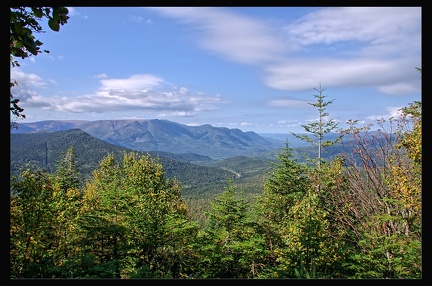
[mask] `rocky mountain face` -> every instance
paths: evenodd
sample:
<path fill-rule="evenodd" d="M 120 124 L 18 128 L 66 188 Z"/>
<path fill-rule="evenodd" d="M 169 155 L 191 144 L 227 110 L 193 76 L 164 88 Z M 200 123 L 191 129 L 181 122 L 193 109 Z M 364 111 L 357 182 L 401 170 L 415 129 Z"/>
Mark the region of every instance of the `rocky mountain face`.
<path fill-rule="evenodd" d="M 208 124 L 199 126 L 189 126 L 166 120 L 150 119 L 152 120 L 109 120 L 87 121 L 43 121 L 21 124 L 17 130 L 13 130 L 12 133 L 25 133 L 46 131 L 50 132 L 66 130 L 78 128 L 96 138 L 115 145 L 140 151 L 158 151 L 169 152 L 177 154 L 189 153 L 193 153 L 209 157 L 215 159 L 221 159 L 236 156 L 249 156 L 277 149 L 283 147 L 283 141 L 277 142 L 273 140 L 267 140 L 256 133 L 251 131 L 245 132 L 238 129 L 232 129 L 221 127 L 214 127 Z"/>

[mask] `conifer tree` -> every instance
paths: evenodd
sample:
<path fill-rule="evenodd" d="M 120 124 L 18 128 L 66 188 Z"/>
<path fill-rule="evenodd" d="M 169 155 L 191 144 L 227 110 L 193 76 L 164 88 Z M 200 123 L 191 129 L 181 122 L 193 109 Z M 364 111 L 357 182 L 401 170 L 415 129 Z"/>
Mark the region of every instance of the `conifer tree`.
<path fill-rule="evenodd" d="M 249 222 L 248 204 L 245 199 L 243 193 L 238 193 L 231 180 L 228 184 L 224 192 L 211 203 L 211 209 L 206 213 L 208 220 L 200 239 L 201 245 L 200 251 L 202 259 L 201 258 L 200 267 L 203 271 L 200 278 L 252 278 L 259 275 L 260 269 L 262 264 L 263 250 L 263 242 L 255 233 Z"/>
<path fill-rule="evenodd" d="M 72 145 L 61 157 L 60 161 L 58 162 L 55 174 L 55 178 L 57 179 L 59 186 L 62 190 L 66 191 L 70 189 L 78 189 L 80 186 L 80 173 L 77 164 L 77 159 L 74 148 Z"/>
<path fill-rule="evenodd" d="M 306 165 L 298 163 L 293 157 L 291 149 L 287 140 L 284 150 L 277 157 L 279 162 L 275 163 L 269 177 L 265 182 L 263 195 L 257 198 L 253 206 L 254 224 L 255 231 L 262 236 L 265 241 L 266 249 L 266 264 L 269 269 L 277 270 L 285 245 L 283 237 L 284 226 L 288 225 L 287 219 L 292 207 L 302 200 L 303 196 L 307 193 L 309 183 L 308 172 Z M 275 271 L 270 271 L 268 276 L 273 277 Z"/>
<path fill-rule="evenodd" d="M 77 160 L 75 153 L 74 148 L 70 147 L 62 156 L 57 164 L 56 171 L 52 176 L 53 186 L 53 200 L 52 204 L 54 216 L 52 223 L 52 228 L 55 232 L 55 239 L 53 239 L 53 255 L 55 259 L 55 266 L 53 270 L 53 277 L 62 278 L 74 278 L 77 274 L 77 267 L 75 265 L 79 255 L 79 243 L 78 222 L 82 196 L 81 183 Z"/>
<path fill-rule="evenodd" d="M 313 137 L 306 134 L 299 135 L 295 133 L 291 132 L 295 137 L 318 146 L 317 164 L 319 169 L 321 162 L 322 158 L 322 154 L 323 148 L 331 146 L 337 143 L 341 140 L 341 136 L 339 136 L 333 140 L 326 140 L 325 135 L 333 131 L 336 131 L 338 125 L 338 121 L 333 119 L 328 119 L 329 113 L 326 112 L 326 109 L 329 104 L 333 103 L 334 100 L 325 101 L 326 95 L 323 94 L 325 90 L 320 85 L 319 89 L 315 88 L 315 90 L 319 93 L 313 96 L 318 100 L 314 103 L 307 103 L 318 109 L 318 122 L 314 122 L 306 125 L 301 125 L 307 133 L 311 133 Z"/>

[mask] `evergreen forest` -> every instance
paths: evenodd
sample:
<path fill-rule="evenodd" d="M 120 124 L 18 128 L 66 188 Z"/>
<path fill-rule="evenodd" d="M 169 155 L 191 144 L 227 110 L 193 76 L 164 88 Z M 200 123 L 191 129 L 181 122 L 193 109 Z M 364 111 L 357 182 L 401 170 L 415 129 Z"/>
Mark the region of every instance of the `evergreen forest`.
<path fill-rule="evenodd" d="M 368 127 L 358 127 L 355 120 L 349 122 L 351 127 L 340 131 L 340 137 L 331 142 L 323 140 L 326 133 L 337 126 L 331 121 L 303 127 L 318 139 L 307 137 L 301 138 L 318 145 L 318 154 L 300 161 L 295 158 L 288 141 L 265 177 L 260 191 L 251 197 L 246 184 L 240 187 L 228 178 L 219 194 L 212 199 L 208 208 L 202 210 L 202 220 L 198 221 L 190 214 L 190 207 L 182 192 L 182 184 L 174 177 L 168 177 L 160 160 L 140 152 L 126 151 L 120 156 L 108 153 L 90 175 L 84 177 L 80 174 L 74 148 L 69 148 L 58 161 L 54 173 L 28 167 L 10 178 L 10 278 L 83 279 L 109 278 L 114 279 L 203 279 L 218 278 L 263 279 L 289 278 L 296 279 L 387 279 L 391 278 L 422 279 L 422 155 L 421 102 L 414 102 L 401 109 L 401 116 L 387 121 L 379 120 L 378 138 L 371 134 Z M 350 153 L 341 153 L 329 159 L 323 159 L 320 151 L 336 143 L 349 144 Z M 320 118 L 326 118 L 324 96 L 318 95 L 316 106 L 320 112 Z M 345 133 L 354 139 L 344 143 Z"/>
<path fill-rule="evenodd" d="M 258 190 L 249 190 L 250 180 L 236 186 L 232 177 L 212 188 L 222 188 L 199 214 L 191 212 L 190 198 L 184 196 L 182 183 L 174 176 L 168 176 L 162 160 L 141 152 L 125 151 L 120 155 L 108 151 L 96 166 L 85 165 L 92 169 L 89 175 L 80 173 L 76 152 L 81 152 L 71 147 L 61 155 L 52 173 L 43 169 L 24 166 L 16 175 L 11 165 L 10 185 L 9 266 L 10 279 L 213 279 L 217 278 L 252 279 L 422 279 L 422 135 L 421 102 L 416 101 L 403 108 L 399 117 L 378 121 L 377 133 L 371 132 L 371 126 L 359 126 L 356 120 L 348 120 L 349 128 L 337 131 L 340 136 L 330 141 L 324 136 L 337 129 L 337 121 L 327 120 L 326 106 L 333 101 L 325 101 L 320 85 L 315 103 L 310 103 L 319 111 L 319 121 L 302 126 L 311 136 L 302 134 L 297 137 L 317 147 L 317 152 L 300 161 L 287 141 Z M 21 66 L 17 60 L 50 52 L 40 47 L 44 44 L 35 35 L 44 31 L 38 20 L 46 20 L 50 30 L 57 31 L 69 21 L 68 9 L 62 6 L 48 7 L 18 7 L 10 7 L 10 64 L 12 68 Z M 10 91 L 11 130 L 19 124 L 13 120 L 25 118 L 19 99 Z M 324 150 L 337 144 L 348 144 L 346 152 L 323 158 Z M 10 78 L 10 88 L 19 83 Z M 342 140 L 345 135 L 349 135 L 350 141 Z M 34 142 L 29 142 L 29 148 L 35 148 Z"/>

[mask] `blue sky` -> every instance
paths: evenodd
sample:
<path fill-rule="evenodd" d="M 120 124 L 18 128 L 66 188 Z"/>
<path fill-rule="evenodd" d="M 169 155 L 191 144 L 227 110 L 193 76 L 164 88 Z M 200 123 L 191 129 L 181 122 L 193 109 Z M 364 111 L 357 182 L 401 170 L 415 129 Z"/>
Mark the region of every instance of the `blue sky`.
<path fill-rule="evenodd" d="M 359 120 L 359 125 L 376 124 L 376 120 L 397 116 L 397 110 L 421 99 L 421 75 L 415 68 L 421 66 L 421 7 L 141 7 L 69 7 L 69 21 L 57 32 L 51 31 L 43 21 L 44 33 L 34 35 L 44 43 L 42 48 L 51 51 L 19 61 L 21 67 L 11 68 L 11 78 L 19 83 L 11 92 L 18 98 L 26 116 L 20 123 L 50 120 L 159 119 L 165 119 L 188 125 L 210 124 L 216 127 L 238 128 L 259 133 L 283 133 L 304 131 L 301 126 L 317 120 L 319 111 L 309 104 L 317 101 L 314 97 L 321 84 L 326 101 L 333 100 L 326 110 L 329 114 L 329 119 L 338 120 L 341 128 L 346 127 L 345 121 L 350 119 Z"/>

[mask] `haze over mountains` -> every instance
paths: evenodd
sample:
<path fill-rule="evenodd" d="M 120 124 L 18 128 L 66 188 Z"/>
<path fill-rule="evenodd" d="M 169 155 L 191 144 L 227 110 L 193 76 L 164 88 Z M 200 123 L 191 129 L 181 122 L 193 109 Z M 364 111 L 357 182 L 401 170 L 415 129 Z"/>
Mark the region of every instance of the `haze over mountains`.
<path fill-rule="evenodd" d="M 70 147 L 74 148 L 80 173 L 85 178 L 89 178 L 94 170 L 98 168 L 101 160 L 111 152 L 119 162 L 125 152 L 135 151 L 144 153 L 159 159 L 168 178 L 176 178 L 182 185 L 182 195 L 190 206 L 192 218 L 199 220 L 203 220 L 203 210 L 208 207 L 209 202 L 224 190 L 228 180 L 234 179 L 234 184 L 238 190 L 244 191 L 249 200 L 263 191 L 263 183 L 268 176 L 287 140 L 292 150 L 293 159 L 306 163 L 306 158 L 316 158 L 318 149 L 310 143 L 302 141 L 291 134 L 260 134 L 233 129 L 214 127 L 210 125 L 188 126 L 164 120 L 103 120 L 99 121 L 44 121 L 21 124 L 18 129 L 11 129 L 10 140 L 10 176 L 18 175 L 22 169 L 31 166 L 54 172 L 61 157 Z M 323 159 L 328 160 L 342 153 L 351 153 L 350 148 L 337 144 L 326 148 L 322 152 Z M 330 133 L 325 137 L 330 140 L 334 139 L 337 133 Z M 365 145 L 373 147 L 375 143 Z"/>
<path fill-rule="evenodd" d="M 182 194 L 186 200 L 201 200 L 208 201 L 212 197 L 223 191 L 228 179 L 235 179 L 235 185 L 251 194 L 257 194 L 261 192 L 263 180 L 275 159 L 239 156 L 226 159 L 216 160 L 209 157 L 192 153 L 177 154 L 163 151 L 142 151 L 143 154 L 148 154 L 153 158 L 157 158 L 162 165 L 166 176 L 170 178 L 176 178 L 182 185 Z M 10 176 L 18 176 L 21 170 L 35 167 L 52 173 L 56 171 L 57 164 L 63 155 L 70 147 L 74 148 L 80 174 L 84 178 L 89 178 L 94 170 L 98 168 L 100 161 L 109 154 L 113 154 L 117 161 L 120 162 L 124 153 L 134 151 L 140 153 L 142 152 L 122 147 L 102 141 L 77 128 L 68 130 L 49 132 L 45 131 L 11 134 L 10 139 L 11 144 L 10 153 Z"/>
<path fill-rule="evenodd" d="M 185 196 L 196 197 L 206 193 L 213 194 L 222 190 L 228 179 L 235 178 L 236 185 L 254 194 L 261 191 L 263 181 L 288 139 L 294 157 L 301 162 L 305 162 L 305 156 L 314 159 L 317 155 L 317 147 L 307 142 L 301 142 L 291 134 L 259 134 L 252 132 L 242 132 L 241 130 L 216 127 L 210 125 L 188 126 L 165 120 L 102 120 L 100 121 L 43 121 L 23 124 L 11 131 L 10 165 L 11 175 L 17 175 L 20 169 L 27 164 L 38 166 L 52 172 L 61 156 L 69 147 L 73 146 L 76 154 L 80 169 L 84 176 L 89 176 L 103 158 L 110 153 L 114 154 L 119 161 L 124 151 L 135 151 L 147 153 L 153 157 L 159 157 L 168 177 L 176 178 L 182 183 Z M 322 151 L 323 158 L 330 158 L 345 150 L 337 145 Z M 337 136 L 334 132 L 327 137 Z"/>
<path fill-rule="evenodd" d="M 121 120 L 73 121 L 54 120 L 20 124 L 19 128 L 10 132 L 14 134 L 40 132 L 44 131 L 49 132 L 60 131 L 72 129 L 80 129 L 98 139 L 115 145 L 140 151 L 163 151 L 177 154 L 188 153 L 193 153 L 217 159 L 227 158 L 235 156 L 253 156 L 260 153 L 283 148 L 286 137 L 290 137 L 291 147 L 298 147 L 299 140 L 289 134 L 284 135 L 278 134 L 279 138 L 273 134 L 267 134 L 263 136 L 251 131 L 244 132 L 239 129 L 231 129 L 223 127 L 214 127 L 208 124 L 199 126 L 189 126 L 166 120 L 151 119 L 149 120 Z M 293 145 L 292 142 L 298 143 Z"/>

